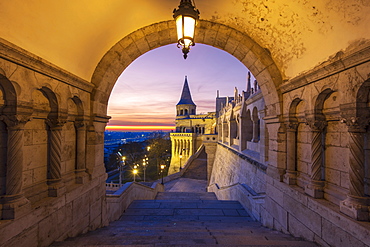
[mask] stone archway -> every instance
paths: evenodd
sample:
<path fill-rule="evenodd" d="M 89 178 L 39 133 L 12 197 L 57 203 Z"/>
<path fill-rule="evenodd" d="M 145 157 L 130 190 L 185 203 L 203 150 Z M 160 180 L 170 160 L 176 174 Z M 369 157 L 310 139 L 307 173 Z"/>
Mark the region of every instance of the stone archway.
<path fill-rule="evenodd" d="M 201 20 L 199 26 L 196 31 L 196 42 L 216 47 L 225 51 L 232 55 L 242 62 L 253 74 L 258 82 L 265 100 L 267 108 L 267 112 L 266 116 L 277 116 L 281 114 L 281 95 L 277 89 L 282 82 L 282 77 L 278 68 L 272 59 L 268 50 L 263 48 L 250 38 L 247 34 L 225 25 L 209 21 Z M 159 47 L 177 42 L 175 25 L 174 21 L 164 21 L 140 29 L 132 33 L 125 37 L 112 47 L 103 57 L 96 68 L 92 77 L 91 81 L 95 86 L 92 97 L 92 115 L 106 117 L 107 105 L 110 94 L 116 81 L 125 68 L 141 55 L 151 50 Z"/>

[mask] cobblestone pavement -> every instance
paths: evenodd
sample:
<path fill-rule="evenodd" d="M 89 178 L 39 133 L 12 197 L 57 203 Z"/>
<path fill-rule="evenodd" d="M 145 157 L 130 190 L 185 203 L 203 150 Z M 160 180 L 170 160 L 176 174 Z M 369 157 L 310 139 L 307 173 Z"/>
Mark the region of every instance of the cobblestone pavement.
<path fill-rule="evenodd" d="M 253 221 L 238 201 L 221 201 L 217 199 L 214 193 L 180 192 L 164 192 L 158 194 L 155 200 L 142 200 L 134 201 L 118 221 L 113 222 L 108 226 L 62 242 L 55 243 L 51 246 L 110 246 L 193 246 L 281 246 L 293 246 L 312 247 L 317 245 L 313 243 L 304 241 L 285 234 L 262 227 L 260 223 Z"/>

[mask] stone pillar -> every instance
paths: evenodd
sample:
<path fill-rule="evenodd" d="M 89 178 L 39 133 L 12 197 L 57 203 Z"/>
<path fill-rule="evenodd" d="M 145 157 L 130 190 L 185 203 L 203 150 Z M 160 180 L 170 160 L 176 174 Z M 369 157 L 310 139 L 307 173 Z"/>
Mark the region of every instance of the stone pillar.
<path fill-rule="evenodd" d="M 178 141 L 175 136 L 173 141 L 174 145 L 173 143 L 174 147 L 173 145 L 174 149 L 173 148 L 174 152 L 174 156 L 176 156 L 178 153 Z"/>
<path fill-rule="evenodd" d="M 322 174 L 324 162 L 323 157 L 324 159 L 323 148 L 323 132 L 326 125 L 326 121 L 324 120 L 322 121 L 312 121 L 308 123 L 310 126 L 312 131 L 311 152 L 311 180 L 305 188 L 305 193 L 309 195 L 314 198 L 323 198 L 324 192 L 325 181 L 323 181 Z"/>
<path fill-rule="evenodd" d="M 2 203 L 2 212 L 1 219 L 15 219 L 26 213 L 30 210 L 30 203 L 25 197 L 23 193 L 23 150 L 24 140 L 23 142 L 24 127 L 25 123 L 29 120 L 28 117 L 22 116 L 13 116 L 11 117 L 3 117 L 3 121 L 7 124 L 8 133 L 7 150 L 7 159 L 6 182 L 6 186 L 5 195 L 3 195 L 1 199 Z"/>
<path fill-rule="evenodd" d="M 364 135 L 366 131 L 366 120 L 363 124 L 357 123 L 357 119 L 347 122 L 348 126 L 349 124 L 348 130 L 350 135 L 349 144 L 350 153 L 349 156 L 349 176 L 350 180 L 349 189 L 349 193 L 344 201 L 340 201 L 340 211 L 345 214 L 357 220 L 364 221 L 370 221 L 370 197 L 366 197 L 365 192 L 365 187 L 364 183 L 365 177 L 365 164 L 364 141 Z"/>
<path fill-rule="evenodd" d="M 179 149 L 180 154 L 184 156 L 183 150 L 184 148 L 184 140 L 180 140 L 180 151 Z"/>
<path fill-rule="evenodd" d="M 194 148 L 194 143 L 197 141 L 194 140 L 194 136 L 192 136 L 189 144 L 189 152 L 190 156 L 194 154 L 195 153 Z"/>
<path fill-rule="evenodd" d="M 76 178 L 76 183 L 79 184 L 83 184 L 87 181 L 86 164 L 86 125 L 82 122 L 75 122 L 76 134 L 76 156 L 77 154 L 76 161 L 76 168 L 75 172 Z"/>
<path fill-rule="evenodd" d="M 252 120 L 253 124 L 253 133 L 252 142 L 257 142 L 259 141 L 258 132 L 259 127 L 258 120 L 259 119 L 254 119 Z"/>
<path fill-rule="evenodd" d="M 287 184 L 292 185 L 296 184 L 297 171 L 296 170 L 296 155 L 297 149 L 296 151 L 297 146 L 297 142 L 296 138 L 297 134 L 297 130 L 298 124 L 296 123 L 290 123 L 287 128 L 287 167 L 286 172 L 284 175 L 283 181 Z"/>
<path fill-rule="evenodd" d="M 49 191 L 48 193 L 49 197 L 58 197 L 65 193 L 65 187 L 62 181 L 61 170 L 61 163 L 62 141 L 61 137 L 62 135 L 62 128 L 65 123 L 57 120 L 48 120 L 47 122 L 50 128 L 48 144 L 49 150 L 48 149 L 49 154 L 48 169 L 48 178 L 47 182 Z"/>
<path fill-rule="evenodd" d="M 230 146 L 234 144 L 233 142 L 234 142 L 233 138 L 234 140 L 235 125 L 235 121 L 236 120 L 232 119 L 229 121 L 229 125 L 228 127 L 229 129 L 228 134 L 229 132 L 228 139 L 228 143 Z"/>
<path fill-rule="evenodd" d="M 203 143 L 205 147 L 205 151 L 207 155 L 207 186 L 210 185 L 210 181 L 212 173 L 213 167 L 217 146 L 217 142 L 215 141 L 203 141 Z"/>
<path fill-rule="evenodd" d="M 242 127 L 246 126 L 245 125 L 246 117 L 242 116 L 240 118 L 240 124 L 238 125 L 239 131 L 239 152 L 241 152 L 245 149 L 247 148 L 246 142 L 247 144 L 246 135 L 246 129 Z"/>

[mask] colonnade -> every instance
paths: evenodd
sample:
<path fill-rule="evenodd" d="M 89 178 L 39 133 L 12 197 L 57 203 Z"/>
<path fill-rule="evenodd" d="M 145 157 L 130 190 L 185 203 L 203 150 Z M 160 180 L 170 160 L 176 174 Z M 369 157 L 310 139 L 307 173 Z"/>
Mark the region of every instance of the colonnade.
<path fill-rule="evenodd" d="M 0 175 L 2 179 L 0 199 L 2 211 L 1 215 L 1 219 L 13 219 L 24 213 L 25 208 L 29 208 L 30 201 L 27 195 L 25 195 L 24 184 L 25 179 L 33 179 L 27 176 L 25 165 L 31 161 L 23 159 L 31 154 L 25 151 L 25 145 L 32 145 L 41 141 L 37 139 L 33 140 L 33 136 L 28 134 L 30 140 L 25 141 L 25 127 L 28 122 L 33 121 L 33 112 L 40 111 L 37 105 L 32 107 L 19 104 L 13 105 L 9 112 L 20 112 L 17 114 L 11 114 L 3 111 L 0 116 L 2 140 L 7 142 L 2 144 L 2 153 L 7 157 L 2 157 L 1 164 L 4 168 Z M 58 197 L 64 194 L 67 190 L 63 177 L 62 164 L 63 154 L 65 159 L 63 136 L 63 128 L 67 121 L 68 114 L 64 116 L 58 116 L 59 111 L 58 106 L 53 106 L 56 98 L 54 94 L 53 99 L 48 98 L 51 111 L 44 120 L 45 124 L 46 142 L 46 156 L 47 164 L 42 168 L 43 172 L 38 168 L 39 172 L 46 174 L 46 177 L 37 181 L 37 184 L 44 180 L 47 189 L 46 193 L 48 197 Z M 83 184 L 86 180 L 88 176 L 86 166 L 86 125 L 82 115 L 68 119 L 73 121 L 75 130 L 76 143 L 74 153 L 75 175 L 74 179 L 76 184 Z M 4 96 L 4 105 L 7 105 L 7 95 L 10 92 L 4 91 L 2 95 Z M 43 199 L 39 196 L 33 197 L 32 202 Z M 44 94 L 47 96 L 52 94 L 51 90 Z M 74 97 L 74 101 L 78 102 L 78 98 Z M 41 149 L 39 153 L 34 155 L 42 155 Z M 38 120 L 41 117 L 37 116 Z M 38 90 L 45 90 L 43 88 Z"/>

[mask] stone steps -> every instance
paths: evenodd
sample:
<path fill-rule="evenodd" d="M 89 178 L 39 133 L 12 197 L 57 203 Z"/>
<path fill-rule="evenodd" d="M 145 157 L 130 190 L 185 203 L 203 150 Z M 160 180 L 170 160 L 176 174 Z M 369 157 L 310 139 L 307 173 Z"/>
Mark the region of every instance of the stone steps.
<path fill-rule="evenodd" d="M 203 150 L 198 157 L 189 164 L 189 166 L 182 176 L 184 178 L 188 178 L 202 180 L 207 180 L 207 155 L 205 151 L 206 150 Z"/>
<path fill-rule="evenodd" d="M 164 200 L 168 199 L 172 201 L 175 200 L 185 200 L 189 202 L 189 201 L 205 200 L 216 200 L 217 202 L 217 198 L 214 192 L 202 192 L 198 193 L 190 192 L 159 192 L 156 197 L 155 199 L 158 200 Z"/>
<path fill-rule="evenodd" d="M 312 243 L 303 241 L 285 234 L 262 227 L 260 223 L 253 220 L 238 201 L 218 201 L 214 193 L 163 192 L 158 194 L 155 200 L 138 200 L 133 202 L 119 220 L 112 223 L 108 226 L 62 242 L 55 243 L 51 246 L 155 246 L 196 246 L 200 245 L 207 246 L 300 246 L 304 247 L 317 246 Z"/>

